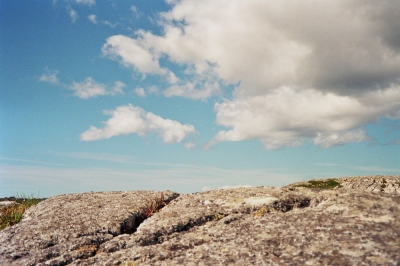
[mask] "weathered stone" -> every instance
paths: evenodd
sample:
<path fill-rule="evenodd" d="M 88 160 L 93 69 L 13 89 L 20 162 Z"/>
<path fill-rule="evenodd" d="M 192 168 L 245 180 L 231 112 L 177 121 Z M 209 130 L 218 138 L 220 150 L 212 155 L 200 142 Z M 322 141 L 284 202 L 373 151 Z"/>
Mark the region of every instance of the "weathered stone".
<path fill-rule="evenodd" d="M 400 244 L 400 176 L 387 177 L 363 177 L 351 179 L 337 179 L 343 187 L 332 189 L 312 189 L 292 186 L 277 187 L 240 188 L 181 195 L 168 191 L 164 192 L 165 201 L 172 201 L 164 208 L 144 221 L 141 214 L 149 199 L 161 193 L 142 191 L 90 193 L 57 196 L 46 200 L 28 210 L 21 223 L 0 232 L 0 265 L 398 265 L 400 258 L 399 250 Z M 378 188 L 383 183 L 393 185 L 391 190 L 370 189 L 373 178 L 380 181 Z"/>
<path fill-rule="evenodd" d="M 0 259 L 1 265 L 66 265 L 78 259 L 84 259 L 94 255 L 101 244 L 110 240 L 114 237 L 124 233 L 132 233 L 143 219 L 138 211 L 151 199 L 160 193 L 145 191 L 131 191 L 127 192 L 106 192 L 63 195 L 50 198 L 28 209 L 25 213 L 21 222 L 0 232 Z M 176 198 L 179 194 L 169 191 L 164 191 L 166 202 Z"/>

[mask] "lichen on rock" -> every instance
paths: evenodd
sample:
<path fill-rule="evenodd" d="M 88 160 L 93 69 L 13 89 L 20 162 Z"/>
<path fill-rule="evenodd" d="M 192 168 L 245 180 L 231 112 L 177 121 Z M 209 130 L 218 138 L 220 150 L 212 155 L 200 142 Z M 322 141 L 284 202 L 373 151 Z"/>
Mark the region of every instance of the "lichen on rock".
<path fill-rule="evenodd" d="M 159 196 L 161 192 L 142 191 L 84 193 L 52 197 L 29 209 L 21 222 L 0 232 L 0 265 L 304 265 L 397 265 L 400 260 L 398 249 L 400 245 L 400 176 L 376 176 L 372 177 L 342 178 L 335 179 L 340 185 L 329 189 L 300 187 L 295 184 L 284 187 L 259 187 L 216 190 L 192 194 L 180 194 L 169 191 L 162 192 L 167 203 L 156 212 L 151 212 L 150 216 L 143 218 L 143 208 L 150 206 L 148 200 Z"/>

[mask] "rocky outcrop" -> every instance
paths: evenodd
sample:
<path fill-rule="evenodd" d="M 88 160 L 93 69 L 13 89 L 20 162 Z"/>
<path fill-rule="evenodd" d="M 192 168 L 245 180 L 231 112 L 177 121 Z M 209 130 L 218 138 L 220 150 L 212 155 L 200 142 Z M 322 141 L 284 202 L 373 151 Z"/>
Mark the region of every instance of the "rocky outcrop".
<path fill-rule="evenodd" d="M 398 265 L 400 258 L 400 176 L 395 176 L 335 179 L 341 184 L 334 189 L 320 189 L 300 187 L 296 184 L 285 187 L 264 187 L 240 188 L 179 195 L 171 191 L 155 192 L 148 191 L 104 192 L 63 195 L 50 198 L 29 209 L 21 222 L 0 232 L 0 265 L 7 265 Z M 146 212 L 162 194 L 165 207 L 156 213 Z"/>

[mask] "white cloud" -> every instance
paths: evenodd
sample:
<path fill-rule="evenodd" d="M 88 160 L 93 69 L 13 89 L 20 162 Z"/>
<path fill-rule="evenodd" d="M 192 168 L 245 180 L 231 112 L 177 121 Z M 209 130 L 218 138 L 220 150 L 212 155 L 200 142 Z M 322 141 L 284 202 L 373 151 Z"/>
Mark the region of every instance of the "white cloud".
<path fill-rule="evenodd" d="M 400 37 L 394 27 L 399 21 L 388 21 L 387 16 L 400 10 L 400 6 L 392 1 L 342 1 L 309 3 L 286 1 L 237 1 L 231 2 L 207 0 L 199 2 L 194 0 L 174 2 L 172 10 L 164 14 L 164 36 L 156 36 L 148 32 L 139 34 L 143 43 L 161 53 L 166 53 L 172 62 L 194 64 L 199 73 L 210 62 L 214 64 L 213 70 L 223 80 L 233 83 L 240 81 L 242 85 L 235 91 L 239 95 L 259 95 L 282 86 L 313 87 L 323 90 L 334 90 L 340 93 L 357 92 L 361 89 L 370 89 L 376 86 L 386 86 L 389 81 L 398 81 L 400 62 Z"/>
<path fill-rule="evenodd" d="M 313 139 L 315 144 L 324 147 L 328 147 L 340 145 L 350 142 L 364 141 L 368 139 L 364 131 L 359 128 L 366 124 L 375 122 L 381 117 L 400 118 L 400 99 L 399 86 L 384 90 L 367 93 L 361 97 L 342 96 L 331 93 L 324 93 L 313 90 L 296 91 L 290 88 L 281 88 L 267 95 L 249 97 L 244 99 L 226 100 L 215 105 L 217 116 L 216 123 L 232 129 L 220 131 L 209 145 L 223 141 L 240 141 L 250 139 L 260 139 L 267 149 L 276 149 L 286 146 L 300 146 L 307 139 Z"/>
<path fill-rule="evenodd" d="M 170 10 L 162 14 L 159 23 L 163 30 L 161 35 L 156 35 L 149 31 L 138 30 L 134 38 L 118 35 L 108 38 L 103 47 L 103 54 L 121 62 L 125 67 L 133 67 L 138 73 L 157 75 L 162 77 L 175 76 L 163 90 L 165 97 L 177 96 L 203 100 L 221 92 L 221 88 L 227 84 L 234 85 L 233 96 L 216 105 L 217 123 L 230 129 L 219 132 L 208 146 L 221 141 L 239 141 L 249 139 L 260 139 L 268 150 L 289 146 L 299 146 L 309 139 L 321 147 L 330 147 L 352 142 L 365 141 L 369 139 L 362 127 L 383 117 L 400 119 L 399 97 L 400 93 L 400 18 L 400 4 L 390 0 L 375 1 L 371 0 L 304 1 L 272 0 L 225 1 L 221 0 L 183 0 L 166 2 L 172 6 Z M 162 64 L 163 60 L 180 67 L 183 71 L 172 70 Z"/>
<path fill-rule="evenodd" d="M 105 127 L 101 129 L 92 126 L 80 135 L 80 139 L 86 141 L 90 141 L 110 138 L 115 136 L 124 135 L 135 133 L 140 136 L 143 137 L 151 133 L 156 133 L 160 136 L 164 143 L 179 143 L 189 135 L 196 133 L 194 126 L 187 124 L 184 125 L 176 121 L 168 119 L 165 119 L 150 112 L 147 112 L 139 107 L 128 104 L 130 105 L 116 107 L 118 109 L 103 112 L 105 114 L 113 116 L 109 120 L 105 122 Z"/>
<path fill-rule="evenodd" d="M 123 94 L 123 90 L 122 89 L 126 86 L 123 82 L 119 81 L 116 81 L 114 87 L 110 89 L 108 89 L 106 85 L 101 83 L 96 82 L 92 77 L 87 77 L 84 81 L 77 83 L 79 82 L 73 82 L 71 86 L 69 88 L 75 92 L 74 94 L 80 98 L 87 99 L 92 97 L 96 97 L 102 95 L 110 95 Z"/>
<path fill-rule="evenodd" d="M 192 141 L 192 142 L 185 143 L 185 145 L 184 145 L 186 149 L 195 149 L 196 147 L 196 143 Z"/>
<path fill-rule="evenodd" d="M 139 41 L 130 38 L 122 35 L 116 35 L 108 38 L 106 43 L 102 49 L 103 54 L 121 62 L 124 66 L 129 67 L 133 67 L 142 73 L 149 74 L 160 74 L 165 75 L 168 71 L 161 68 L 158 61 L 159 55 L 150 51 L 146 50 Z"/>
<path fill-rule="evenodd" d="M 112 95 L 122 94 L 124 93 L 123 88 L 127 86 L 122 82 L 120 81 L 116 81 L 114 84 L 114 86 L 110 92 L 108 93 Z"/>
<path fill-rule="evenodd" d="M 137 7 L 133 5 L 131 5 L 130 10 L 132 11 L 136 18 L 139 18 L 140 14 Z"/>
<path fill-rule="evenodd" d="M 77 12 L 73 9 L 70 6 L 69 8 L 68 6 L 67 11 L 73 23 L 75 23 L 78 18 L 79 17 Z"/>
<path fill-rule="evenodd" d="M 144 97 L 142 98 L 146 97 L 146 93 L 144 89 L 145 88 L 137 88 L 136 87 L 135 92 L 139 97 Z"/>
<path fill-rule="evenodd" d="M 154 94 L 158 94 L 159 92 L 159 91 L 158 87 L 153 85 L 154 86 L 150 86 L 147 91 L 149 92 L 147 93 Z"/>
<path fill-rule="evenodd" d="M 100 23 L 108 26 L 112 28 L 114 28 L 120 23 L 114 23 L 114 24 L 106 20 L 98 20 L 97 16 L 93 14 L 92 14 L 88 16 L 88 19 L 94 24 L 98 24 Z"/>
<path fill-rule="evenodd" d="M 97 16 L 93 14 L 92 14 L 88 16 L 88 18 L 92 23 L 97 24 Z"/>
<path fill-rule="evenodd" d="M 79 4 L 84 5 L 91 6 L 96 4 L 96 1 L 94 0 L 76 0 L 76 3 Z"/>
<path fill-rule="evenodd" d="M 40 76 L 39 79 L 41 82 L 45 82 L 54 84 L 58 84 L 59 82 L 58 75 L 58 71 L 54 70 L 50 70 L 46 68 L 45 71 L 45 73 Z"/>
<path fill-rule="evenodd" d="M 189 82 L 177 85 L 172 85 L 162 92 L 167 97 L 178 96 L 187 98 L 196 99 L 206 99 L 210 97 L 220 91 L 220 85 L 218 81 L 212 82 L 207 81 L 203 82 L 199 82 L 193 81 L 194 82 Z"/>
<path fill-rule="evenodd" d="M 357 130 L 352 130 L 336 133 L 330 132 L 326 134 L 317 133 L 317 135 L 314 139 L 314 144 L 318 145 L 323 148 L 327 148 L 335 146 L 339 146 L 347 143 L 354 142 L 360 142 L 365 141 L 371 139 L 367 136 L 365 131 L 360 129 L 355 129 Z"/>

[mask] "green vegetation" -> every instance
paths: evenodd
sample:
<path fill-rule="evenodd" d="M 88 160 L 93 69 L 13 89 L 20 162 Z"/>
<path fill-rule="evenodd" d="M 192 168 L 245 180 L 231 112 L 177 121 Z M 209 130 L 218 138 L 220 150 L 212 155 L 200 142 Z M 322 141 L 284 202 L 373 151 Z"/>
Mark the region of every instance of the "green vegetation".
<path fill-rule="evenodd" d="M 340 183 L 338 181 L 334 179 L 329 179 L 325 180 L 311 180 L 307 182 L 309 183 L 296 185 L 297 187 L 316 188 L 327 189 L 331 189 L 337 187 L 341 187 Z"/>
<path fill-rule="evenodd" d="M 386 189 L 386 184 L 387 182 L 385 178 L 383 178 L 381 186 L 381 192 L 384 192 L 385 187 Z"/>
<path fill-rule="evenodd" d="M 32 196 L 34 195 L 28 196 L 22 195 L 21 197 L 17 196 L 15 200 L 17 204 L 6 206 L 0 207 L 0 230 L 2 230 L 7 227 L 16 224 L 20 222 L 24 213 L 28 208 L 37 204 L 44 199 L 36 198 Z"/>
<path fill-rule="evenodd" d="M 266 207 L 267 206 L 262 206 L 262 207 L 254 212 L 254 216 L 258 218 L 262 218 L 261 217 L 265 215 L 263 214 L 269 213 L 271 211 L 270 208 Z"/>
<path fill-rule="evenodd" d="M 212 218 L 213 221 L 217 221 L 227 216 L 228 215 L 220 212 L 218 212 L 214 214 Z"/>

